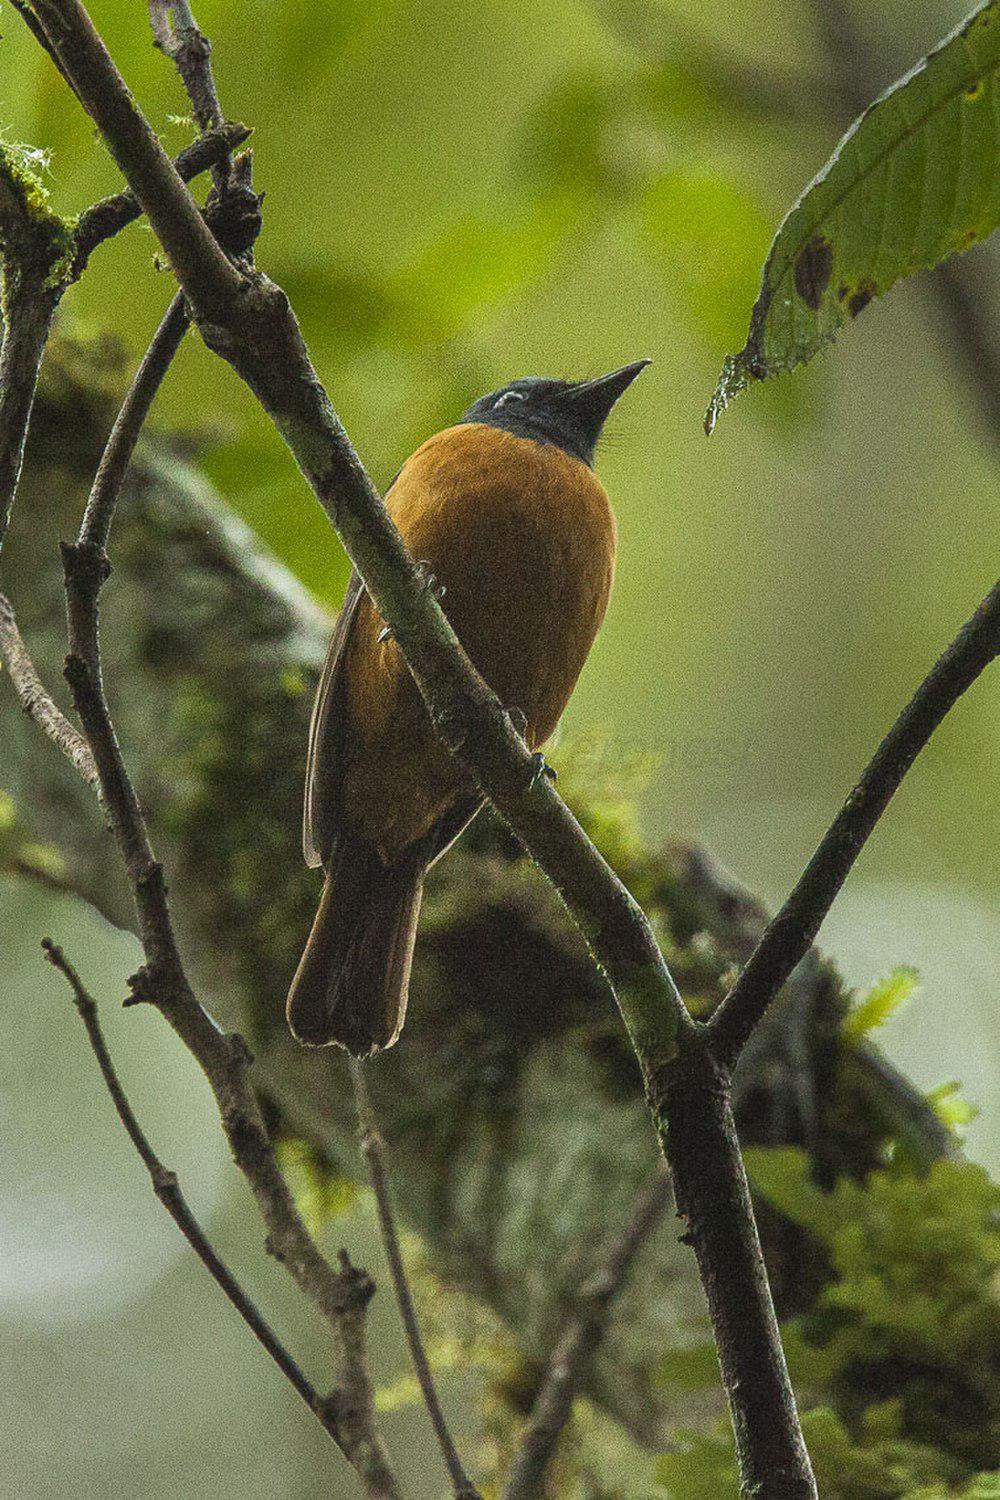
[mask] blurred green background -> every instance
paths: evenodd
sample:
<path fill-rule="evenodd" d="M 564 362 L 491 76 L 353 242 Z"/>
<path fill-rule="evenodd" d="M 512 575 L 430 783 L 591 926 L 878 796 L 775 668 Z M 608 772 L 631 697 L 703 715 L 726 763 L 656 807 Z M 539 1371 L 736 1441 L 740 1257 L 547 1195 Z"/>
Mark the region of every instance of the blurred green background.
<path fill-rule="evenodd" d="M 200 0 L 226 111 L 254 125 L 257 185 L 268 193 L 258 260 L 288 291 L 339 412 L 376 479 L 385 483 L 413 447 L 485 390 L 524 373 L 588 376 L 644 355 L 655 363 L 616 415 L 598 463 L 621 523 L 620 572 L 608 620 L 567 716 L 565 734 L 606 731 L 621 752 L 650 751 L 656 761 L 642 800 L 647 830 L 698 837 L 769 902 L 781 898 L 890 718 L 994 579 L 1000 531 L 995 491 L 999 433 L 983 420 L 975 368 L 954 360 L 931 277 L 914 280 L 868 311 L 829 354 L 790 380 L 749 393 L 706 443 L 700 421 L 724 353 L 742 345 L 764 253 L 783 212 L 832 150 L 844 121 L 813 0 L 672 0 L 459 5 L 398 0 Z M 330 1492 L 325 1442 L 163 1219 L 104 1099 L 65 997 L 36 950 L 46 932 L 87 953 L 122 1069 L 152 1135 L 219 1239 L 320 1369 L 324 1353 L 310 1320 L 266 1265 L 252 1208 L 226 1157 L 202 1082 L 154 1015 L 119 1013 L 111 1003 L 136 960 L 131 942 L 65 901 L 7 882 L 0 887 L 0 937 L 8 1019 L 0 1062 L 3 1173 L 0 1324 L 9 1367 L 0 1404 L 0 1465 L 6 1495 L 301 1497 Z M 901 962 L 921 969 L 924 993 L 885 1033 L 887 1051 L 924 1087 L 957 1076 L 984 1111 L 968 1132 L 971 1152 L 998 1166 L 1000 694 L 988 679 L 953 714 L 901 791 L 820 937 L 859 986 Z M 325 602 L 337 605 L 347 571 L 325 520 L 237 378 L 190 338 L 159 402 L 157 421 L 188 433 L 220 491 Z M 70 213 L 119 185 L 116 173 L 69 93 L 8 11 L 0 51 L 5 136 L 53 151 L 47 179 L 56 208 Z M 64 325 L 116 336 L 138 357 L 172 291 L 147 230 L 137 227 L 100 253 L 64 306 Z M 191 137 L 177 80 L 150 42 L 142 6 L 95 0 L 91 11 L 131 85 L 172 151 Z M 937 0 L 858 0 L 853 12 L 877 86 L 890 82 L 961 18 L 965 7 Z M 441 1475 L 420 1412 L 404 1407 L 385 1422 L 391 1446 L 414 1455 L 427 1494 L 441 1492 Z M 976 313 L 995 345 L 1000 304 L 997 251 L 989 244 L 969 257 Z M 377 1379 L 389 1385 L 406 1369 L 387 1296 L 375 1313 Z M 368 1205 L 362 1201 L 330 1238 L 379 1268 Z M 454 1375 L 445 1391 L 461 1422 L 471 1383 Z"/>

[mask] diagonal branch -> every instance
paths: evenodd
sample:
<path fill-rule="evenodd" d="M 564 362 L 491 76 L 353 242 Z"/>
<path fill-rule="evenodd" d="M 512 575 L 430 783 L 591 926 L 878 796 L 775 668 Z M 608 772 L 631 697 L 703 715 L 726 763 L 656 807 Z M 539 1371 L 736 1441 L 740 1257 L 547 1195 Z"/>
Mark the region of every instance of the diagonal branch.
<path fill-rule="evenodd" d="M 96 1004 L 60 948 L 48 939 L 42 944 L 47 959 L 67 980 L 94 1054 L 118 1116 L 149 1174 L 155 1195 L 173 1219 L 201 1261 L 267 1352 L 329 1434 L 338 1441 L 336 1428 L 327 1406 L 213 1247 L 191 1211 L 174 1172 L 166 1168 L 153 1150 L 132 1109 L 112 1061 L 100 1023 Z"/>
<path fill-rule="evenodd" d="M 163 319 L 143 357 L 116 418 L 98 467 L 88 500 L 80 532 L 80 545 L 104 552 L 107 546 L 114 513 L 134 451 L 158 390 L 189 326 L 189 319 L 183 293 L 177 292 L 173 298 Z"/>
<path fill-rule="evenodd" d="M 662 1220 L 671 1199 L 670 1175 L 663 1166 L 640 1189 L 628 1223 L 609 1250 L 601 1266 L 582 1287 L 556 1341 L 503 1492 L 503 1500 L 532 1500 L 541 1493 L 545 1475 L 554 1455 L 561 1434 L 571 1414 L 573 1401 L 587 1368 L 603 1338 L 614 1301 L 625 1284 L 638 1253 Z"/>
<path fill-rule="evenodd" d="M 709 1027 L 717 1054 L 732 1067 L 745 1043 L 784 981 L 807 951 L 861 851 L 914 760 L 957 701 L 1000 652 L 1000 586 L 999 582 L 943 653 L 892 726 L 813 855 L 798 883 L 767 929 Z"/>
<path fill-rule="evenodd" d="M 456 1500 L 481 1500 L 461 1461 L 443 1413 L 421 1332 L 400 1246 L 384 1160 L 384 1146 L 372 1108 L 361 1063 L 351 1057 L 350 1066 L 357 1110 L 360 1147 L 367 1166 L 375 1200 L 381 1232 L 403 1326 L 419 1386 L 451 1480 Z"/>

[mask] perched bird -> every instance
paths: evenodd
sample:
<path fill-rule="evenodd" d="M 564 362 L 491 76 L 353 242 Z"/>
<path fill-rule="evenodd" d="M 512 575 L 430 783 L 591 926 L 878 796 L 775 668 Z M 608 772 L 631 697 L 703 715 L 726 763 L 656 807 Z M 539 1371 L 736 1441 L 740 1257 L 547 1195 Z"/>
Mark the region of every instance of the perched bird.
<path fill-rule="evenodd" d="M 385 503 L 411 554 L 433 573 L 446 614 L 476 668 L 508 709 L 524 717 L 526 742 L 534 750 L 555 730 L 605 614 L 614 574 L 617 528 L 607 495 L 592 469 L 596 444 L 612 407 L 649 361 L 641 361 L 582 383 L 527 377 L 476 400 L 458 423 L 429 438 L 407 461 L 390 487 Z M 483 805 L 481 796 L 467 774 L 439 741 L 408 667 L 356 574 L 352 575 L 332 639 L 314 706 L 310 736 L 303 837 L 306 864 L 323 867 L 326 877 L 318 912 L 287 998 L 288 1023 L 297 1039 L 311 1046 L 337 1043 L 359 1058 L 391 1046 L 402 1028 L 424 876 Z"/>

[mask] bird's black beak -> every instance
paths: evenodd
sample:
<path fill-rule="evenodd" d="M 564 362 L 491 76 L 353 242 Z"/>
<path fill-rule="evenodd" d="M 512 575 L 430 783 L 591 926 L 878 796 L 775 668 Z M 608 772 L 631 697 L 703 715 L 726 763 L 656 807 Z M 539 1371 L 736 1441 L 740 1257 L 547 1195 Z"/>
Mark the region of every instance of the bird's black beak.
<path fill-rule="evenodd" d="M 616 403 L 637 377 L 651 362 L 647 359 L 642 359 L 612 372 L 571 387 L 557 399 L 571 407 L 579 420 L 591 426 L 597 433 Z"/>

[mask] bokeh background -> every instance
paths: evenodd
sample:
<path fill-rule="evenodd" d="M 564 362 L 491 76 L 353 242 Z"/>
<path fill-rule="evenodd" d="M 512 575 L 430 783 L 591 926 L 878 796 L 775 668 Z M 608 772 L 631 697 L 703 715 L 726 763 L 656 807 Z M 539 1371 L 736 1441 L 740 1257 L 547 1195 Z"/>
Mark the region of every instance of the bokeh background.
<path fill-rule="evenodd" d="M 817 0 L 477 3 L 393 0 L 200 0 L 226 111 L 253 124 L 258 187 L 268 192 L 258 259 L 288 290 L 338 410 L 375 477 L 384 483 L 411 449 L 483 391 L 523 373 L 588 376 L 644 355 L 655 362 L 616 415 L 598 464 L 620 517 L 620 574 L 608 621 L 568 713 L 564 734 L 606 733 L 618 754 L 650 753 L 641 811 L 648 832 L 696 836 L 769 902 L 782 897 L 884 727 L 996 575 L 999 433 L 982 398 L 990 367 L 958 353 L 933 277 L 917 278 L 871 309 L 813 367 L 742 399 L 707 443 L 700 422 L 723 355 L 742 343 L 764 253 L 783 212 L 829 154 L 847 119 Z M 0 1473 L 10 1496 L 291 1497 L 331 1493 L 325 1444 L 161 1215 L 111 1112 L 64 996 L 36 947 L 47 932 L 83 951 L 109 1002 L 137 961 L 132 941 L 66 900 L 5 880 L 0 886 L 0 968 L 6 1000 L 0 1066 L 0 1326 L 7 1367 L 0 1404 Z M 906 783 L 822 931 L 821 942 L 859 986 L 903 962 L 920 968 L 924 992 L 886 1031 L 885 1048 L 925 1088 L 955 1076 L 983 1111 L 968 1133 L 970 1152 L 998 1166 L 1000 695 L 987 679 L 958 707 Z M 190 338 L 161 398 L 156 420 L 188 435 L 219 491 L 326 604 L 338 604 L 347 569 L 327 525 L 268 425 L 231 373 Z M 137 1107 L 223 1249 L 235 1256 L 279 1323 L 319 1362 L 324 1354 L 308 1316 L 269 1272 L 249 1199 L 228 1163 L 204 1085 L 166 1028 L 137 1027 L 107 1004 L 107 1026 Z M 0 45 L 4 135 L 52 151 L 46 177 L 56 207 L 69 213 L 119 184 L 76 103 L 9 13 Z M 152 332 L 172 289 L 147 231 L 138 227 L 101 253 L 65 304 L 64 325 L 121 339 L 134 360 Z M 962 16 L 964 5 L 937 0 L 861 0 L 848 12 L 877 87 L 892 81 Z M 91 9 L 132 87 L 173 151 L 191 137 L 172 70 L 151 47 L 142 6 L 95 0 Z M 421 1412 L 397 1399 L 406 1366 L 387 1297 L 375 1310 L 375 1359 L 392 1447 L 412 1454 L 428 1495 L 442 1485 Z M 998 261 L 988 244 L 963 266 L 978 327 L 1000 360 Z M 377 1268 L 370 1207 L 362 1198 L 332 1234 Z M 459 1419 L 476 1391 L 458 1370 L 444 1384 Z"/>

